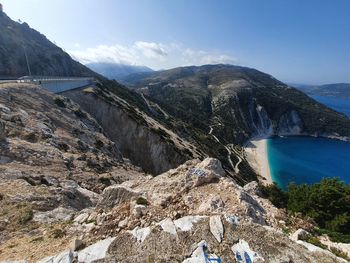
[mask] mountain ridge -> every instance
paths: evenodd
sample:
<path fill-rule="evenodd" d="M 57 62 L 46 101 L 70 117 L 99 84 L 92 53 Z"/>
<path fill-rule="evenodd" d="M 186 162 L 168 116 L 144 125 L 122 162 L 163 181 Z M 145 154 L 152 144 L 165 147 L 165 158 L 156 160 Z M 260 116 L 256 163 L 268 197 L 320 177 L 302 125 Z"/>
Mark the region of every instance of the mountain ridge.
<path fill-rule="evenodd" d="M 114 79 L 119 81 L 123 81 L 124 78 L 131 74 L 146 72 L 150 72 L 154 71 L 151 68 L 144 66 L 129 65 L 125 64 L 117 63 L 96 62 L 94 63 L 90 63 L 86 64 L 87 67 L 96 72 L 110 79 Z"/>
<path fill-rule="evenodd" d="M 333 84 L 315 85 L 297 85 L 296 87 L 302 91 L 310 95 L 328 96 L 341 98 L 350 99 L 350 83 L 331 83 Z"/>

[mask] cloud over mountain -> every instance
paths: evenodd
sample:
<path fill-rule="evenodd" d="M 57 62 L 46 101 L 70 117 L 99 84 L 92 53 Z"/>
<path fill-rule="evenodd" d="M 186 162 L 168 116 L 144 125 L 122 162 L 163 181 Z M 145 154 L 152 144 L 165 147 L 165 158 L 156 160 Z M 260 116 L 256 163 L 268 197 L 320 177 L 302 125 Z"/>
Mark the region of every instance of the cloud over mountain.
<path fill-rule="evenodd" d="M 195 50 L 178 43 L 161 43 L 141 41 L 138 41 L 129 46 L 117 44 L 113 45 L 100 45 L 83 49 L 79 48 L 69 51 L 72 57 L 84 64 L 100 62 L 117 63 L 131 65 L 146 65 L 152 68 L 157 69 L 172 68 L 172 67 L 192 65 L 215 64 L 221 63 L 226 64 L 237 64 L 238 60 L 230 54 L 217 51 Z"/>

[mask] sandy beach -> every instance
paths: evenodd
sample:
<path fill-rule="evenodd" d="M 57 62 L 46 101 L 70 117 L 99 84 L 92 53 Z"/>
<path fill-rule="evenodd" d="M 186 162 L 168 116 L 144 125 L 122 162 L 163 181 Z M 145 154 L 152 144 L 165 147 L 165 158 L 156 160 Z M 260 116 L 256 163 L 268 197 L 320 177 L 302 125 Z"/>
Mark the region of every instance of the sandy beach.
<path fill-rule="evenodd" d="M 272 179 L 271 175 L 268 161 L 267 142 L 266 138 L 257 138 L 251 140 L 245 145 L 245 149 L 246 157 L 247 160 L 255 171 L 257 173 L 262 176 L 261 181 L 262 183 L 267 184 L 272 184 Z"/>

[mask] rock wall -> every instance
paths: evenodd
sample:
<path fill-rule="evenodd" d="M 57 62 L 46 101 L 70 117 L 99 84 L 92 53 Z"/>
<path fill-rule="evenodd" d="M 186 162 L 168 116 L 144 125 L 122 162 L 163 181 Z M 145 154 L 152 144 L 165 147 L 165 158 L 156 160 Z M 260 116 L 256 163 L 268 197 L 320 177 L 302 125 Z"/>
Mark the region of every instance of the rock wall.
<path fill-rule="evenodd" d="M 278 132 L 277 130 L 278 135 L 297 135 L 301 134 L 302 130 L 302 121 L 299 115 L 295 110 L 292 110 L 282 115 L 279 121 L 278 130 Z"/>
<path fill-rule="evenodd" d="M 158 134 L 153 131 L 148 127 L 137 122 L 127 113 L 120 107 L 110 103 L 97 95 L 92 93 L 86 93 L 80 90 L 74 90 L 63 93 L 63 95 L 70 98 L 77 103 L 86 111 L 98 121 L 110 139 L 114 141 L 122 153 L 124 157 L 129 158 L 133 164 L 143 168 L 147 172 L 157 175 L 172 168 L 176 167 L 187 160 L 186 156 L 181 154 L 175 145 L 165 140 Z"/>

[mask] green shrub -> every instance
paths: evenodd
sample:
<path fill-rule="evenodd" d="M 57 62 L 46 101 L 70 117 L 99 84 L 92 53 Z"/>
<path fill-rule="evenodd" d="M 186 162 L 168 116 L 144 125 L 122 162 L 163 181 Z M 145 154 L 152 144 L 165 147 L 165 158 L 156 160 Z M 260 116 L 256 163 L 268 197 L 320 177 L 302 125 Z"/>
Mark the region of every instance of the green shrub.
<path fill-rule="evenodd" d="M 279 208 L 283 208 L 287 207 L 288 200 L 288 196 L 287 193 L 282 190 L 278 187 L 276 183 L 273 184 L 265 186 L 264 185 L 260 185 L 260 189 L 261 189 L 263 195 L 271 201 L 275 206 Z"/>
<path fill-rule="evenodd" d="M 288 188 L 288 210 L 292 212 L 300 212 L 304 215 L 313 218 L 318 225 L 322 228 L 325 228 L 329 230 L 346 234 L 350 234 L 350 217 L 349 213 L 350 209 L 350 186 L 335 178 L 327 178 L 318 183 L 311 185 L 305 185 L 307 184 L 299 185 L 291 184 Z"/>
<path fill-rule="evenodd" d="M 141 205 L 148 205 L 148 201 L 144 198 L 142 197 L 138 197 L 136 200 L 136 204 Z"/>

